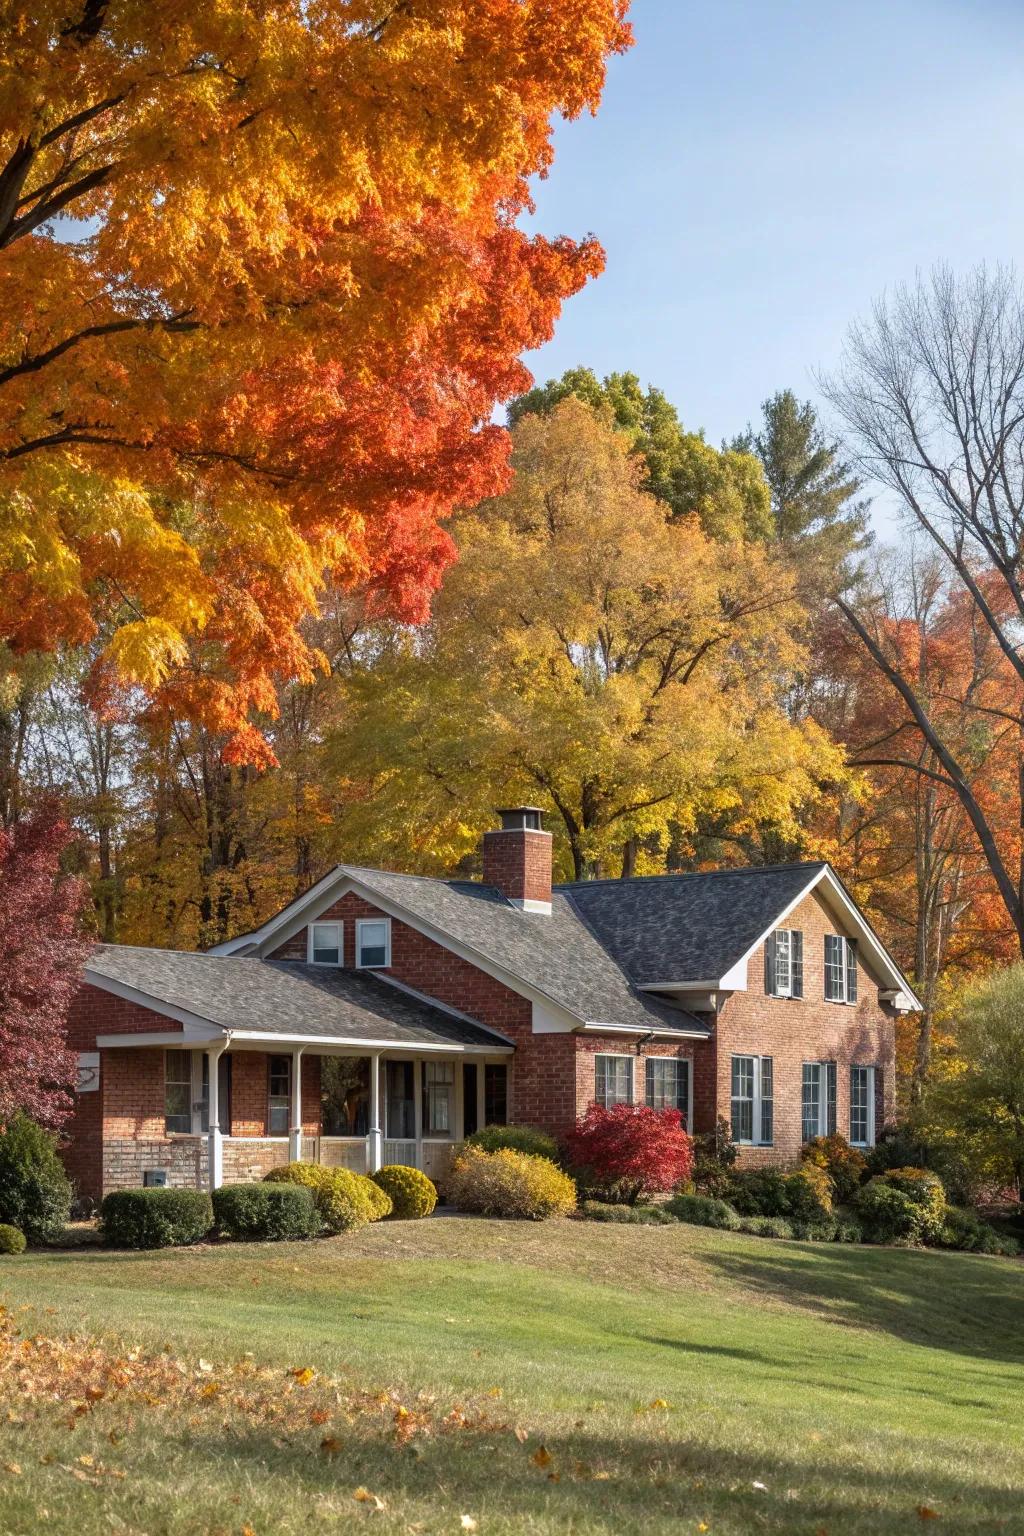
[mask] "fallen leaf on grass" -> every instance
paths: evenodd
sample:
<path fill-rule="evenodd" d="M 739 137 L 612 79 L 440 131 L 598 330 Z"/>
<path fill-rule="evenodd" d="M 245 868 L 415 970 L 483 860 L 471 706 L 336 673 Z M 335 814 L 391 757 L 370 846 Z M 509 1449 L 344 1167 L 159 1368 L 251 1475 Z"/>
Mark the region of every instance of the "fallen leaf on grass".
<path fill-rule="evenodd" d="M 384 1501 L 364 1487 L 360 1487 L 355 1490 L 353 1495 L 354 1499 L 360 1502 L 371 1504 L 376 1511 L 381 1512 L 385 1511 L 385 1507 Z"/>
<path fill-rule="evenodd" d="M 543 1469 L 551 1465 L 552 1457 L 543 1444 L 531 1455 L 531 1461 L 539 1468 Z"/>
<path fill-rule="evenodd" d="M 293 1368 L 289 1373 L 299 1386 L 305 1387 L 309 1385 L 314 1379 L 316 1373 L 311 1367 Z"/>
<path fill-rule="evenodd" d="M 466 1514 L 462 1514 L 460 1518 L 461 1530 L 472 1533 L 478 1531 L 478 1523 L 476 1519 L 470 1515 Z"/>
<path fill-rule="evenodd" d="M 14 1476 L 20 1476 L 22 1473 L 21 1465 L 13 1461 L 4 1464 L 4 1471 Z"/>
<path fill-rule="evenodd" d="M 322 1439 L 320 1446 L 321 1451 L 325 1454 L 329 1456 L 337 1454 L 341 1449 L 342 1442 L 335 1437 L 330 1436 Z"/>
<path fill-rule="evenodd" d="M 924 1504 L 917 1506 L 916 1512 L 918 1516 L 922 1521 L 933 1520 L 940 1518 L 938 1512 L 933 1508 Z"/>

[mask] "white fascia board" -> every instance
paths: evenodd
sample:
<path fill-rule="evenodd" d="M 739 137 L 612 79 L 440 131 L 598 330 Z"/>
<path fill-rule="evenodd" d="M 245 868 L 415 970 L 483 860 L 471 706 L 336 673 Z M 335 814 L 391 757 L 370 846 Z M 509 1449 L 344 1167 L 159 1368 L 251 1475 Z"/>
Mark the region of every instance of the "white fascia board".
<path fill-rule="evenodd" d="M 201 1035 L 196 1032 L 186 1030 L 182 1032 L 174 1031 L 159 1031 L 98 1035 L 96 1043 L 98 1049 L 112 1049 L 159 1046 L 187 1048 L 204 1045 L 224 1047 L 228 1039 L 222 1031 L 214 1035 Z"/>
<path fill-rule="evenodd" d="M 190 1038 L 213 1039 L 221 1038 L 230 1033 L 224 1026 L 124 983 L 91 970 L 87 964 L 84 973 L 84 980 L 89 984 L 182 1024 L 186 1037 Z"/>
<path fill-rule="evenodd" d="M 414 1056 L 423 1054 L 491 1056 L 513 1054 L 514 1046 L 497 1041 L 492 1045 L 472 1045 L 453 1042 L 438 1043 L 398 1042 L 391 1040 L 357 1039 L 353 1038 L 303 1035 L 297 1033 L 281 1034 L 266 1032 L 237 1030 L 232 1032 L 230 1038 L 232 1046 L 240 1044 L 257 1048 L 264 1043 L 330 1047 L 350 1051 L 367 1051 Z"/>
<path fill-rule="evenodd" d="M 656 1027 L 617 1024 L 588 1021 L 577 1031 L 584 1033 L 621 1033 L 635 1036 L 668 1039 L 682 1038 L 691 1039 L 707 1039 L 711 1037 L 711 1031 L 702 1028 L 692 1030 L 680 1029 L 660 1029 Z"/>
<path fill-rule="evenodd" d="M 337 898 L 331 894 L 333 885 L 344 886 L 347 876 L 346 867 L 338 865 L 333 868 L 315 884 L 257 929 L 211 947 L 206 953 L 217 956 L 257 953 L 268 940 L 275 937 L 278 944 L 284 941 L 311 919 L 306 916 L 309 906 L 317 904 L 322 896 L 330 895 L 332 900 Z"/>

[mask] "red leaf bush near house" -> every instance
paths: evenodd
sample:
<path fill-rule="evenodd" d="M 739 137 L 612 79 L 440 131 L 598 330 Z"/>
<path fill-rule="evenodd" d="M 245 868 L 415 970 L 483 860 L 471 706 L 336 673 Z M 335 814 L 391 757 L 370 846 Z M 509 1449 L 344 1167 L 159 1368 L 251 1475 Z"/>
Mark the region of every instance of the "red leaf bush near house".
<path fill-rule="evenodd" d="M 645 1195 L 668 1190 L 690 1177 L 693 1159 L 691 1138 L 683 1128 L 680 1112 L 672 1109 L 657 1110 L 641 1105 L 618 1105 L 608 1108 L 593 1103 L 566 1139 L 568 1157 L 583 1184 L 595 1193 L 600 1189 L 603 1198 L 632 1204 Z"/>

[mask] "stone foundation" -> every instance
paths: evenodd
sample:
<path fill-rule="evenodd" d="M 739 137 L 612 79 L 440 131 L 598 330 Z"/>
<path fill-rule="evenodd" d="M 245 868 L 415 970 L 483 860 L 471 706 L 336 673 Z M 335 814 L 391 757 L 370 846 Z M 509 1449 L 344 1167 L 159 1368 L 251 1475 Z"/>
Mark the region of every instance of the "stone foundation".
<path fill-rule="evenodd" d="M 205 1136 L 183 1137 L 165 1140 L 111 1139 L 103 1143 L 103 1191 L 142 1187 L 144 1172 L 154 1169 L 166 1169 L 169 1187 L 207 1189 L 209 1185 L 207 1144 Z"/>
<path fill-rule="evenodd" d="M 223 1139 L 222 1145 L 223 1183 L 240 1183 L 259 1181 L 270 1169 L 286 1164 L 289 1160 L 288 1140 L 254 1138 Z"/>

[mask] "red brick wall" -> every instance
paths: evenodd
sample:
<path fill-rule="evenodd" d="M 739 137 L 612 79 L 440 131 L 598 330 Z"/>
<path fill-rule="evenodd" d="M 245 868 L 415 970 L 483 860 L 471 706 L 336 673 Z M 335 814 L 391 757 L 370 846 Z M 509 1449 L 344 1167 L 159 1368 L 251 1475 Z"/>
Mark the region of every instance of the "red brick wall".
<path fill-rule="evenodd" d="M 595 1099 L 595 1073 L 594 1056 L 598 1054 L 627 1055 L 634 1058 L 634 1096 L 636 1104 L 645 1102 L 646 1088 L 646 1070 L 644 1063 L 648 1057 L 684 1058 L 690 1060 L 694 1092 L 694 1111 L 696 1120 L 699 1097 L 708 1097 L 707 1086 L 696 1081 L 695 1046 L 702 1042 L 686 1041 L 676 1044 L 666 1041 L 638 1043 L 626 1036 L 589 1034 L 569 1037 L 576 1041 L 575 1100 L 575 1116 L 581 1116 Z"/>
<path fill-rule="evenodd" d="M 854 1006 L 824 1000 L 824 934 L 843 932 L 815 893 L 811 893 L 781 925 L 803 931 L 804 998 L 786 999 L 765 996 L 763 946 L 749 960 L 746 993 L 734 993 L 723 1005 L 717 1020 L 717 1112 L 729 1119 L 732 1054 L 769 1055 L 773 1056 L 774 1144 L 772 1150 L 751 1148 L 740 1153 L 745 1164 L 797 1160 L 801 1144 L 801 1080 L 804 1061 L 835 1061 L 837 1065 L 837 1130 L 845 1136 L 849 1131 L 849 1066 L 854 1063 L 876 1066 L 881 1075 L 885 1115 L 877 1119 L 876 1134 L 893 1112 L 895 1099 L 895 1044 L 893 1015 L 878 1002 L 878 982 L 858 959 L 858 1001 Z"/>
<path fill-rule="evenodd" d="M 269 1063 L 270 1053 L 247 1051 L 232 1052 L 231 1119 L 230 1135 L 237 1137 L 263 1137 L 268 1135 Z M 304 1135 L 315 1136 L 320 1134 L 320 1057 L 306 1053 L 301 1062 L 301 1092 Z"/>
<path fill-rule="evenodd" d="M 552 902 L 552 834 L 540 830 L 520 828 L 510 828 L 486 832 L 483 838 L 483 883 L 497 888 L 511 900 Z"/>

